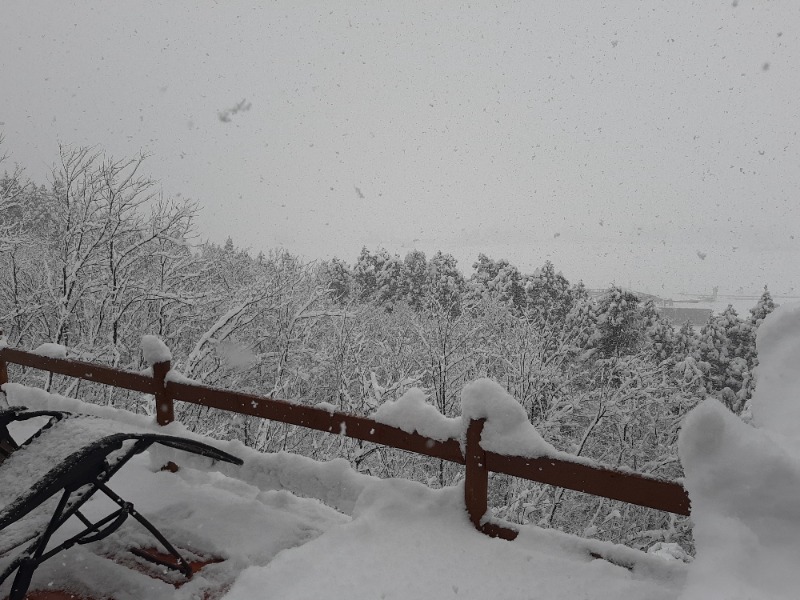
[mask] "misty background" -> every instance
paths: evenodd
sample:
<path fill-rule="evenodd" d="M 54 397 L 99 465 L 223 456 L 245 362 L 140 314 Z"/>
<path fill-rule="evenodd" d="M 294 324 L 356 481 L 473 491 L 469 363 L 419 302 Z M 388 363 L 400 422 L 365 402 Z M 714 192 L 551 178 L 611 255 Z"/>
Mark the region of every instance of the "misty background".
<path fill-rule="evenodd" d="M 798 120 L 800 5 L 789 1 L 655 2 L 424 3 L 328 2 L 200 2 L 72 3 L 7 0 L 0 8 L 0 131 L 6 136 L 4 150 L 38 182 L 44 181 L 58 156 L 58 144 L 93 145 L 119 158 L 150 153 L 145 169 L 160 182 L 164 195 L 192 198 L 203 207 L 198 223 L 201 237 L 221 244 L 228 237 L 255 252 L 280 247 L 309 259 L 337 257 L 353 262 L 363 245 L 405 255 L 410 249 L 451 252 L 466 274 L 479 253 L 507 259 L 527 272 L 550 260 L 569 279 L 597 289 L 614 283 L 669 298 L 682 292 L 758 295 L 767 284 L 774 295 L 799 295 L 800 225 Z"/>

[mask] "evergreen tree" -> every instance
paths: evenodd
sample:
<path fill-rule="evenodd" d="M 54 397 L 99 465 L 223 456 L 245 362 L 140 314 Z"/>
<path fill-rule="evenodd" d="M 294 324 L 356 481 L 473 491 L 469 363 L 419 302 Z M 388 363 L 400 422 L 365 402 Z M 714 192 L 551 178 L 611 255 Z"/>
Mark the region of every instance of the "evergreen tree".
<path fill-rule="evenodd" d="M 680 356 L 694 356 L 697 349 L 698 340 L 691 322 L 687 320 L 680 328 L 677 332 L 675 338 L 675 353 Z"/>
<path fill-rule="evenodd" d="M 353 293 L 354 279 L 352 272 L 348 264 L 338 258 L 334 258 L 329 261 L 325 261 L 320 265 L 319 274 L 322 284 L 329 292 L 331 299 L 338 304 L 346 304 L 352 300 Z"/>
<path fill-rule="evenodd" d="M 552 321 L 563 322 L 574 303 L 574 298 L 571 292 L 569 282 L 560 272 L 556 272 L 552 262 L 547 261 L 542 267 L 536 270 L 533 274 L 526 278 L 524 285 L 526 296 L 526 315 L 541 322 L 547 322 Z"/>
<path fill-rule="evenodd" d="M 525 303 L 525 289 L 522 275 L 517 268 L 504 259 L 494 260 L 481 253 L 473 266 L 474 271 L 470 279 L 469 285 L 473 295 L 477 299 L 496 300 L 513 308 L 516 314 L 520 314 L 524 311 Z"/>
<path fill-rule="evenodd" d="M 705 383 L 706 391 L 711 394 L 721 391 L 724 386 L 725 375 L 730 358 L 730 350 L 725 328 L 725 324 L 721 315 L 712 314 L 700 330 L 695 353 L 698 362 L 705 375 Z"/>
<path fill-rule="evenodd" d="M 353 269 L 353 277 L 358 293 L 358 299 L 362 302 L 373 301 L 387 310 L 392 310 L 395 303 L 403 298 L 404 272 L 404 264 L 397 255 L 390 255 L 383 247 L 373 254 L 363 246 L 360 256 Z"/>
<path fill-rule="evenodd" d="M 775 310 L 776 306 L 768 289 L 765 285 L 764 290 L 755 307 L 750 309 L 750 314 L 749 321 L 757 328 L 766 317 Z"/>
<path fill-rule="evenodd" d="M 361 252 L 353 268 L 353 277 L 357 293 L 358 301 L 365 302 L 373 298 L 377 290 L 377 275 L 380 267 L 378 257 L 370 252 L 366 247 L 362 247 Z"/>
<path fill-rule="evenodd" d="M 675 362 L 684 358 L 687 354 L 686 350 L 681 351 L 680 333 L 676 331 L 671 322 L 656 312 L 654 312 L 647 326 L 646 334 L 653 357 L 659 362 L 664 361 L 668 361 Z"/>
<path fill-rule="evenodd" d="M 729 305 L 723 313 L 711 316 L 701 330 L 696 351 L 696 357 L 705 374 L 705 383 L 707 392 L 719 398 L 732 410 L 738 412 L 746 399 L 749 387 L 749 382 L 755 361 L 754 329 L 751 323 L 741 320 L 733 306 Z"/>
<path fill-rule="evenodd" d="M 756 352 L 756 339 L 757 329 L 766 317 L 775 310 L 776 306 L 766 285 L 763 292 L 756 305 L 750 309 L 750 315 L 745 324 L 749 327 L 746 347 L 742 355 L 747 361 L 747 369 L 742 369 L 741 376 L 741 386 L 736 395 L 737 412 L 743 409 L 752 396 L 755 386 L 755 368 L 758 364 L 758 358 Z"/>
<path fill-rule="evenodd" d="M 403 262 L 403 278 L 401 286 L 401 294 L 406 300 L 411 308 L 418 311 L 423 308 L 425 300 L 428 267 L 426 257 L 424 252 L 416 250 L 412 250 L 406 256 Z"/>
<path fill-rule="evenodd" d="M 390 255 L 386 250 L 382 249 L 378 253 L 378 257 L 376 277 L 376 282 L 377 286 L 375 294 L 375 298 L 376 302 L 387 310 L 392 310 L 397 302 L 403 299 L 404 293 L 404 289 L 405 271 L 404 264 L 397 255 Z"/>
<path fill-rule="evenodd" d="M 604 358 L 616 357 L 636 353 L 643 339 L 645 316 L 640 308 L 639 298 L 632 292 L 613 286 L 601 298 L 598 303 L 596 312 L 597 316 L 596 329 L 592 342 Z"/>
<path fill-rule="evenodd" d="M 443 310 L 454 316 L 460 315 L 462 300 L 467 287 L 463 274 L 458 270 L 456 259 L 451 255 L 438 251 L 427 264 L 425 297 L 427 309 L 436 311 Z"/>

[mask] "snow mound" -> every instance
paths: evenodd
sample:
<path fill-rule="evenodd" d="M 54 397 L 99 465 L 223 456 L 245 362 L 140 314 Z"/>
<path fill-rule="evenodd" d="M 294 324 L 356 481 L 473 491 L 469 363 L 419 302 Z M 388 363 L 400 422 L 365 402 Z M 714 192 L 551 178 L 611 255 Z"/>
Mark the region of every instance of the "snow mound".
<path fill-rule="evenodd" d="M 67 356 L 67 348 L 61 344 L 51 343 L 43 343 L 33 350 L 32 353 L 45 357 L 65 359 Z"/>
<path fill-rule="evenodd" d="M 662 542 L 657 542 L 647 550 L 647 554 L 659 557 L 665 560 L 676 560 L 688 563 L 693 561 L 693 557 L 687 553 L 678 543 Z"/>
<path fill-rule="evenodd" d="M 554 447 L 545 441 L 529 420 L 526 412 L 519 402 L 497 383 L 489 379 L 479 379 L 465 386 L 462 392 L 462 415 L 464 431 L 471 419 L 486 419 L 480 444 L 484 450 L 501 454 L 531 458 L 561 455 Z"/>
<path fill-rule="evenodd" d="M 286 600 L 316 598 L 378 598 L 402 600 L 438 598 L 507 600 L 557 598 L 615 599 L 620 598 L 674 599 L 682 582 L 683 564 L 673 565 L 626 548 L 646 573 L 635 567 L 631 571 L 602 560 L 592 560 L 589 547 L 582 540 L 562 534 L 558 537 L 537 528 L 526 528 L 514 543 L 486 537 L 474 529 L 463 510 L 463 486 L 433 490 L 419 483 L 402 480 L 382 480 L 368 486 L 357 500 L 352 521 L 331 529 L 310 543 L 282 552 L 269 565 L 247 568 L 225 598 L 229 600 L 261 598 L 266 585 L 273 597 Z M 614 551 L 607 542 L 603 550 Z"/>
<path fill-rule="evenodd" d="M 377 422 L 397 427 L 409 433 L 415 432 L 435 440 L 461 439 L 463 443 L 469 422 L 474 419 L 486 419 L 481 439 L 481 445 L 484 450 L 500 454 L 530 458 L 545 456 L 556 457 L 573 461 L 581 459 L 559 451 L 545 441 L 529 420 L 526 411 L 503 387 L 491 379 L 480 379 L 464 386 L 461 397 L 462 413 L 461 418 L 447 418 L 432 405 L 427 402 L 428 396 L 420 388 L 413 388 L 404 393 L 398 400 L 385 402 L 370 416 Z"/>
<path fill-rule="evenodd" d="M 685 484 L 691 499 L 697 557 L 690 572 L 684 600 L 715 598 L 737 599 L 754 598 L 795 598 L 800 585 L 800 572 L 795 568 L 800 562 L 800 502 L 800 459 L 780 444 L 770 432 L 750 427 L 715 399 L 707 399 L 687 417 L 679 439 L 679 453 L 686 473 Z"/>
<path fill-rule="evenodd" d="M 800 303 L 792 303 L 780 307 L 766 317 L 759 327 L 756 341 L 759 365 L 756 369 L 756 388 L 751 401 L 751 407 L 754 425 L 800 440 L 800 369 L 797 368 L 800 363 Z"/>
<path fill-rule="evenodd" d="M 172 361 L 172 356 L 170 350 L 157 336 L 151 335 L 142 335 L 141 348 L 146 362 L 151 365 L 158 363 Z"/>
<path fill-rule="evenodd" d="M 397 427 L 406 432 L 419 434 L 438 441 L 442 441 L 452 438 L 460 438 L 462 430 L 461 419 L 445 417 L 432 405 L 427 402 L 428 397 L 422 389 L 412 388 L 407 391 L 398 399 L 394 401 L 387 401 L 376 410 L 372 417 L 377 422 Z"/>
<path fill-rule="evenodd" d="M 296 598 L 452 598 L 501 600 L 567 598 L 675 600 L 683 585 L 687 569 L 683 562 L 651 556 L 629 548 L 534 527 L 524 527 L 515 542 L 492 539 L 474 530 L 463 507 L 463 484 L 437 491 L 407 480 L 381 480 L 356 472 L 345 459 L 321 462 L 288 453 L 262 454 L 235 441 L 217 441 L 187 432 L 179 422 L 158 428 L 152 418 L 105 406 L 94 405 L 17 384 L 4 385 L 14 404 L 25 404 L 34 409 L 50 408 L 99 415 L 155 431 L 201 440 L 241 457 L 245 464 L 240 467 L 158 446 L 135 458 L 113 482 L 113 487 L 165 530 L 169 538 L 183 548 L 200 550 L 225 558 L 224 562 L 210 565 L 179 589 L 103 558 L 108 552 L 152 543 L 148 533 L 140 527 L 126 525 L 110 537 L 87 546 L 76 546 L 37 569 L 34 584 L 44 590 L 51 581 L 86 596 L 161 600 L 218 597 L 219 590 L 228 589 L 225 599 L 273 597 L 289 600 Z M 159 468 L 170 459 L 181 466 L 177 474 L 161 472 Z M 88 503 L 87 517 L 98 520 L 101 503 Z"/>
<path fill-rule="evenodd" d="M 326 411 L 330 414 L 333 415 L 337 410 L 336 406 L 328 402 L 319 402 L 315 404 L 315 407 Z"/>
<path fill-rule="evenodd" d="M 756 427 L 749 426 L 714 399 L 706 399 L 686 417 L 679 439 L 679 454 L 685 470 L 685 485 L 691 498 L 697 556 L 690 571 L 683 600 L 765 598 L 772 599 L 796 598 L 800 583 L 800 502 L 800 449 L 796 436 L 800 431 L 800 378 L 795 371 L 800 354 L 800 343 L 795 339 L 800 333 L 800 305 L 782 307 L 765 320 L 758 334 L 759 367 L 756 392 L 751 402 Z"/>

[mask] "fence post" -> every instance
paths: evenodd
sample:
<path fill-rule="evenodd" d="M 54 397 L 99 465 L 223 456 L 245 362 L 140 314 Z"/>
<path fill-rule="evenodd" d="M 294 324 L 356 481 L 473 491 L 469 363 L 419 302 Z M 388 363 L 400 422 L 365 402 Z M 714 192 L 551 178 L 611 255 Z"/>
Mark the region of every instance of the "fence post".
<path fill-rule="evenodd" d="M 0 387 L 4 384 L 9 382 L 7 368 L 7 364 L 4 360 L 0 359 Z"/>
<path fill-rule="evenodd" d="M 172 398 L 166 393 L 166 376 L 171 367 L 171 361 L 165 361 L 152 364 L 153 373 L 153 377 L 157 384 L 157 388 L 154 394 L 156 409 L 156 413 L 157 423 L 162 426 L 170 423 L 174 421 L 174 407 Z"/>
<path fill-rule="evenodd" d="M 465 461 L 466 465 L 465 488 L 465 505 L 471 521 L 477 529 L 482 531 L 481 521 L 488 508 L 488 472 L 485 462 L 485 454 L 480 444 L 482 431 L 485 423 L 485 419 L 470 420 L 466 436 L 466 444 Z"/>
<path fill-rule="evenodd" d="M 0 387 L 4 384 L 9 382 L 8 378 L 7 363 L 0 356 Z M 0 352 L 4 346 L 3 337 L 3 332 L 4 331 L 0 330 Z"/>
<path fill-rule="evenodd" d="M 174 406 L 173 399 L 167 394 L 166 387 L 166 376 L 172 366 L 170 361 L 152 363 L 153 377 L 156 382 L 157 386 L 154 396 L 156 407 L 156 416 L 157 422 L 161 427 L 174 421 Z M 169 461 L 160 469 L 163 471 L 177 472 L 179 468 L 173 461 Z"/>

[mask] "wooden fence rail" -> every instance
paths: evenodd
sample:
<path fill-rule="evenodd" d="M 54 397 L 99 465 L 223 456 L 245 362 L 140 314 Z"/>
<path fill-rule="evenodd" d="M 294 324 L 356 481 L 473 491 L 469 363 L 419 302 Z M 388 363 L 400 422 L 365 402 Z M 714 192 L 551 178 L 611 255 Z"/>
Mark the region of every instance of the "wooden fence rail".
<path fill-rule="evenodd" d="M 91 363 L 45 356 L 8 347 L 0 348 L 0 385 L 8 382 L 7 364 L 11 363 L 153 395 L 155 399 L 157 422 L 162 425 L 174 421 L 174 401 L 181 401 L 300 426 L 379 444 L 465 465 L 465 504 L 471 520 L 478 529 L 489 535 L 513 540 L 517 534 L 515 530 L 488 522 L 488 472 L 500 473 L 682 515 L 690 515 L 690 505 L 687 492 L 680 483 L 645 475 L 548 457 L 530 458 L 503 455 L 484 451 L 480 444 L 484 420 L 472 420 L 467 429 L 463 453 L 460 440 L 454 439 L 439 441 L 365 418 L 333 410 L 303 405 L 256 395 L 225 390 L 168 378 L 170 362 L 153 364 L 153 377 Z"/>

